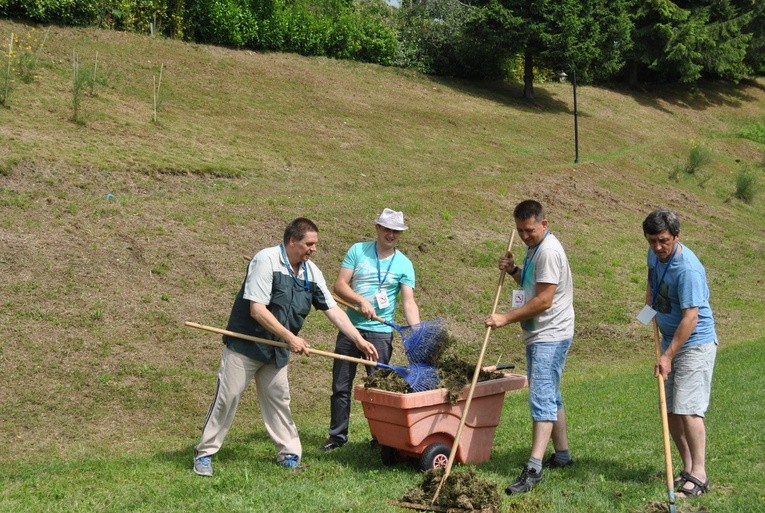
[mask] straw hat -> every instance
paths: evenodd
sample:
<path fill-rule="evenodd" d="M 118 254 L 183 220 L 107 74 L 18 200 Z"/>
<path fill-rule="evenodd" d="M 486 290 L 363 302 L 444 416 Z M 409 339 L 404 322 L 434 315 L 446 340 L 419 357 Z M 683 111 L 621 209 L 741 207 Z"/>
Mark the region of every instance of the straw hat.
<path fill-rule="evenodd" d="M 376 220 L 376 223 L 388 229 L 399 231 L 407 230 L 408 226 L 404 222 L 403 212 L 391 210 L 392 209 L 385 208 Z"/>

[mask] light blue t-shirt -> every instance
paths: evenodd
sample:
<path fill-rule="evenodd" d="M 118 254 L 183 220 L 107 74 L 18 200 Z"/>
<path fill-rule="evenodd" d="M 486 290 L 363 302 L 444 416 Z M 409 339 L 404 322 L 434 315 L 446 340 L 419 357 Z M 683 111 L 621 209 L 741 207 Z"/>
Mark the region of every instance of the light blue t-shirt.
<path fill-rule="evenodd" d="M 397 299 L 400 289 L 400 283 L 415 289 L 415 275 L 412 263 L 401 251 L 396 250 L 392 256 L 378 261 L 375 249 L 375 241 L 356 243 L 349 249 L 344 258 L 341 267 L 353 270 L 350 285 L 353 290 L 366 298 L 374 307 L 378 316 L 388 321 L 393 321 Z M 391 332 L 392 328 L 377 321 L 368 319 L 349 308 L 347 312 L 352 323 L 359 329 L 377 332 Z M 385 308 L 379 308 L 375 295 L 381 287 L 386 291 L 390 305 Z"/>
<path fill-rule="evenodd" d="M 709 289 L 707 283 L 705 269 L 695 254 L 688 247 L 681 245 L 682 250 L 675 254 L 669 263 L 669 267 L 664 263 L 660 262 L 654 253 L 649 248 L 647 258 L 649 273 L 649 283 L 651 287 L 651 295 L 656 297 L 652 306 L 657 312 L 656 317 L 662 336 L 662 351 L 670 345 L 675 332 L 681 321 L 683 309 L 698 307 L 698 323 L 684 346 L 693 346 L 716 342 L 717 338 L 712 310 L 709 304 Z"/>

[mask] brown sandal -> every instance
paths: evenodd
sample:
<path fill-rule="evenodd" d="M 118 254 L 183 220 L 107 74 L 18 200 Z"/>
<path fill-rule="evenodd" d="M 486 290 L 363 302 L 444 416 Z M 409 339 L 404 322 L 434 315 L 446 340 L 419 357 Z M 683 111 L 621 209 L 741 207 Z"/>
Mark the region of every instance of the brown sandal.
<path fill-rule="evenodd" d="M 686 471 L 682 471 L 674 480 L 674 487 L 676 491 L 677 491 L 684 486 L 684 485 L 688 480 L 689 475 Z"/>
<path fill-rule="evenodd" d="M 706 482 L 702 482 L 689 474 L 686 474 L 685 481 L 677 491 L 676 494 L 682 494 L 681 498 L 682 497 L 688 498 L 689 497 L 697 497 L 702 495 L 708 492 L 709 483 L 708 479 Z M 693 484 L 693 487 L 688 489 L 683 487 L 688 483 Z"/>

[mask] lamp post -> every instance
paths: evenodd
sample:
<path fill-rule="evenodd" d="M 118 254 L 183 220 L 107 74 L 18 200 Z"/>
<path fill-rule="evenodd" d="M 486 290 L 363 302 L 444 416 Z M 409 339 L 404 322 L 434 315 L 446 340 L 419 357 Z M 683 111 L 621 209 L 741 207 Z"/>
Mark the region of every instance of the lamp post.
<path fill-rule="evenodd" d="M 571 72 L 573 91 L 573 99 L 574 121 L 574 128 L 575 150 L 575 163 L 579 163 L 579 155 L 578 132 L 578 110 L 577 105 L 576 82 L 576 74 L 574 69 L 572 69 Z M 568 76 L 565 72 L 561 71 L 559 75 L 560 82 L 565 82 Z"/>

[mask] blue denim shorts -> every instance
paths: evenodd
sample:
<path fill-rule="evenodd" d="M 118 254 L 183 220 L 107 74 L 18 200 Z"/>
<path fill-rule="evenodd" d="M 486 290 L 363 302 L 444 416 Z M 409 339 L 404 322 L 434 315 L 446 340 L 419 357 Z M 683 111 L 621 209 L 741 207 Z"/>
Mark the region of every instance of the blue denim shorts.
<path fill-rule="evenodd" d="M 557 411 L 563 408 L 562 398 L 560 392 L 560 383 L 568 352 L 573 339 L 567 339 L 562 341 L 533 343 L 526 346 L 527 374 L 529 386 L 529 401 L 532 420 L 536 422 L 553 422 L 557 420 Z"/>

